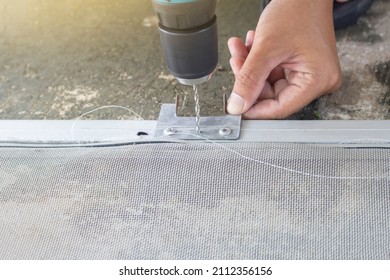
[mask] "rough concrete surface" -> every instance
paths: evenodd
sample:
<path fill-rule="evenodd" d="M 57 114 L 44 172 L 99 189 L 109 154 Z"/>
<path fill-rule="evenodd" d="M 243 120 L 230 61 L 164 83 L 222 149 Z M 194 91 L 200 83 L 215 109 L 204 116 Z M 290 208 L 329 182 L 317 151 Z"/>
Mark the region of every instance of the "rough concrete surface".
<path fill-rule="evenodd" d="M 130 0 L 107 1 L 103 0 L 72 0 L 60 1 L 38 0 L 0 0 L 0 119 L 74 119 L 86 112 L 102 106 L 113 105 L 125 106 L 137 114 L 120 109 L 106 109 L 90 114 L 85 118 L 108 119 L 136 119 L 138 114 L 145 119 L 157 119 L 161 103 L 173 103 L 176 95 L 180 94 L 183 107 L 192 109 L 192 89 L 178 84 L 166 69 L 161 50 L 156 20 L 150 1 Z M 367 14 L 359 20 L 358 24 L 337 33 L 339 50 L 344 76 L 344 85 L 338 92 L 314 102 L 304 110 L 292 117 L 298 119 L 390 119 L 390 2 L 386 0 L 377 0 Z M 220 53 L 219 67 L 212 80 L 201 88 L 202 115 L 218 114 L 222 109 L 222 95 L 230 93 L 234 78 L 229 66 L 229 57 L 226 42 L 230 36 L 244 36 L 247 30 L 255 27 L 259 16 L 260 4 L 258 0 L 224 0 L 219 2 L 217 14 L 219 19 Z"/>
<path fill-rule="evenodd" d="M 339 56 L 340 56 L 343 72 L 343 86 L 339 91 L 331 95 L 321 98 L 318 103 L 318 111 L 323 119 L 390 119 L 390 0 L 376 0 L 371 8 L 365 16 L 361 17 L 356 25 L 348 28 L 337 33 Z"/>

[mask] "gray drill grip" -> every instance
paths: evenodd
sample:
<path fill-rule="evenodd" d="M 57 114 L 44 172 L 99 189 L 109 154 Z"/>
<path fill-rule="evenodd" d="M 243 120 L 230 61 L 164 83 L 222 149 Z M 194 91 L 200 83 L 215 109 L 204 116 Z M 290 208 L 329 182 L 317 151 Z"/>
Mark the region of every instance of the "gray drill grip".
<path fill-rule="evenodd" d="M 185 79 L 198 79 L 212 74 L 216 67 L 218 62 L 218 37 L 216 16 L 208 24 L 196 29 L 183 31 L 168 29 L 160 25 L 159 28 L 162 45 L 168 69 L 176 78 Z"/>

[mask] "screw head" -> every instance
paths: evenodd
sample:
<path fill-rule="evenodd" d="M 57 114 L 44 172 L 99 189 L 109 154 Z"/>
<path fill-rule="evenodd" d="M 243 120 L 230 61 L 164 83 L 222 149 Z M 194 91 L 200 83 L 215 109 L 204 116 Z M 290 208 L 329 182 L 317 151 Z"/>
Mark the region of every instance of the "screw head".
<path fill-rule="evenodd" d="M 167 136 L 171 136 L 175 134 L 176 134 L 177 131 L 173 128 L 168 128 L 164 130 L 164 134 Z"/>
<path fill-rule="evenodd" d="M 229 128 L 221 128 L 219 131 L 220 136 L 225 137 L 231 134 L 232 132 L 233 131 Z"/>

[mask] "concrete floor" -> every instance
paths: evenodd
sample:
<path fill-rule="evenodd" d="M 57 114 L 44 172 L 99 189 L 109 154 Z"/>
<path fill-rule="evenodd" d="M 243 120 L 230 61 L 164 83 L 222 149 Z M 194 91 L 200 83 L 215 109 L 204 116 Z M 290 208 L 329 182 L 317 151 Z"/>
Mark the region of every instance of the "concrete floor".
<path fill-rule="evenodd" d="M 161 103 L 173 103 L 176 95 L 180 93 L 183 107 L 192 112 L 192 95 L 191 89 L 178 84 L 166 69 L 163 58 L 153 10 L 149 1 L 131 0 L 69 0 L 65 1 L 33 0 L 0 0 L 0 119 L 73 119 L 88 111 L 102 106 L 113 105 L 125 106 L 146 119 L 157 119 Z M 377 0 L 367 15 L 361 18 L 358 24 L 337 33 L 339 50 L 344 74 L 344 85 L 338 92 L 314 102 L 304 110 L 291 118 L 298 119 L 390 119 L 390 0 Z M 218 7 L 220 46 L 220 64 L 213 79 L 201 88 L 202 115 L 211 115 L 220 113 L 222 109 L 222 93 L 230 94 L 234 78 L 229 65 L 229 57 L 226 42 L 230 36 L 244 36 L 247 30 L 255 27 L 259 14 L 259 0 L 222 0 Z M 89 115 L 85 118 L 104 119 L 137 119 L 135 115 L 120 109 L 104 109 Z"/>

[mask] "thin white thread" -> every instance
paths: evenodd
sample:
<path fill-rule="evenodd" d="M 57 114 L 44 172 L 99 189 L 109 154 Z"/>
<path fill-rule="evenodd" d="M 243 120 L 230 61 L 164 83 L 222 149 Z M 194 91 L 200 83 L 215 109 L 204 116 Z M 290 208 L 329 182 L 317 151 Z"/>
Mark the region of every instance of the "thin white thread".
<path fill-rule="evenodd" d="M 373 180 L 386 179 L 390 179 L 390 176 L 374 177 L 349 177 L 333 176 L 329 176 L 305 172 L 289 168 L 278 165 L 273 164 L 260 160 L 249 157 L 242 154 L 219 143 L 202 136 L 198 134 L 184 133 L 178 133 L 175 135 L 188 135 L 197 137 L 202 139 L 208 142 L 216 145 L 222 148 L 227 151 L 232 153 L 244 159 L 251 161 L 277 169 L 283 170 L 290 173 L 298 174 L 304 176 L 317 178 L 324 179 L 347 180 Z"/>
<path fill-rule="evenodd" d="M 115 105 L 106 105 L 108 106 L 104 106 L 97 108 L 96 108 L 83 114 L 76 118 L 72 125 L 71 130 L 71 137 L 73 142 L 74 140 L 74 129 L 77 122 L 82 118 L 94 112 L 106 109 L 122 109 L 127 111 L 131 113 L 136 116 L 139 120 L 144 120 L 141 116 L 132 110 L 123 106 Z"/>

